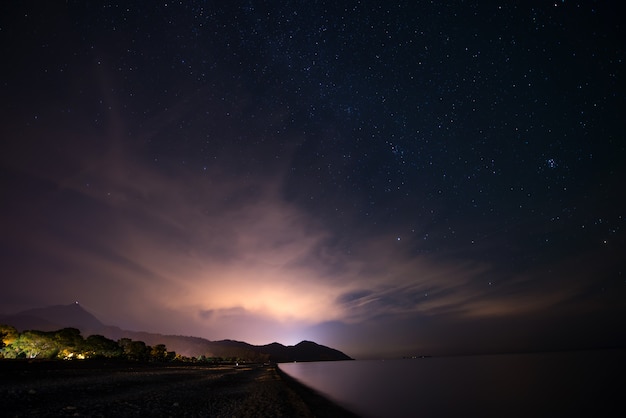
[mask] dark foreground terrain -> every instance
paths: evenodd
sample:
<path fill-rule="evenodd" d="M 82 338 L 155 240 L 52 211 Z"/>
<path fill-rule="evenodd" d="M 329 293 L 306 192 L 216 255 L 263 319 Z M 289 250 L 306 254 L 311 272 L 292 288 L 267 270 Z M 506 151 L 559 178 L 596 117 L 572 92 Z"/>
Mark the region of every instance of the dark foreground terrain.
<path fill-rule="evenodd" d="M 347 417 L 354 416 L 285 375 L 274 366 L 214 366 L 191 364 L 148 364 L 86 361 L 48 362 L 5 361 L 0 361 L 0 415 L 4 417 L 128 417 L 132 416 L 153 417 Z"/>

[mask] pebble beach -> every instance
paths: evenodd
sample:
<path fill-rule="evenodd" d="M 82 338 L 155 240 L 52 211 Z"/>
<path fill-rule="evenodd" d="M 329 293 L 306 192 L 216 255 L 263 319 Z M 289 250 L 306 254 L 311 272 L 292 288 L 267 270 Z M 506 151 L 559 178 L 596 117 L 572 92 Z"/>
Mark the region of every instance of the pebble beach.
<path fill-rule="evenodd" d="M 333 403 L 284 374 L 274 365 L 230 365 L 166 364 L 71 361 L 43 362 L 13 361 L 0 361 L 0 414 L 5 417 L 247 417 L 355 417 L 352 413 Z"/>

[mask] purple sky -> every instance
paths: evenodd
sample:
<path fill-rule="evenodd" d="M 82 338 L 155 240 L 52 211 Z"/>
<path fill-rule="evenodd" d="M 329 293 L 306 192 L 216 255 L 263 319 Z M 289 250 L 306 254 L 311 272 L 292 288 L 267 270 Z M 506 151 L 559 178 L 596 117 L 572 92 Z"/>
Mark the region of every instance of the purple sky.
<path fill-rule="evenodd" d="M 2 5 L 1 34 L 7 64 L 2 70 L 1 232 L 0 313 L 77 301 L 105 323 L 129 329 L 266 343 L 294 344 L 305 339 L 338 348 L 353 356 L 585 347 L 623 344 L 625 298 L 624 255 L 624 122 L 617 117 L 624 104 L 622 30 L 609 9 L 570 2 L 540 6 L 436 6 L 410 2 L 398 7 L 367 2 L 348 7 L 294 2 L 280 8 L 256 2 L 229 6 L 206 6 L 194 1 L 184 5 L 94 5 L 54 1 L 44 6 Z"/>

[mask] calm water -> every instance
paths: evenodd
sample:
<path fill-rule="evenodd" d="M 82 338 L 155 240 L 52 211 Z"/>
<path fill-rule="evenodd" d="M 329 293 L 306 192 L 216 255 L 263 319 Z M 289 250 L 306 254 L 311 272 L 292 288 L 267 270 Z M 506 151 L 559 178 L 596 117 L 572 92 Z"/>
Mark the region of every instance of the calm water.
<path fill-rule="evenodd" d="M 626 352 L 618 350 L 602 351 L 428 358 L 396 360 L 289 363 L 280 364 L 281 370 L 340 404 L 365 417 L 569 417 L 578 416 L 585 417 L 626 416 L 625 364 Z"/>

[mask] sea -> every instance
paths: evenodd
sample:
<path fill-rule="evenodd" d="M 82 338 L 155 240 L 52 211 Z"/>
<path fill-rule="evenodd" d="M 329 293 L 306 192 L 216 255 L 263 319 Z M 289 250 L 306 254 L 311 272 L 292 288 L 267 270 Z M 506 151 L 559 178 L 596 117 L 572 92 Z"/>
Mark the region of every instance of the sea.
<path fill-rule="evenodd" d="M 329 399 L 362 417 L 398 418 L 461 417 L 626 417 L 626 350 L 591 350 L 584 351 L 435 357 L 385 360 L 356 360 L 352 361 L 283 363 L 278 366 L 282 371 Z"/>

